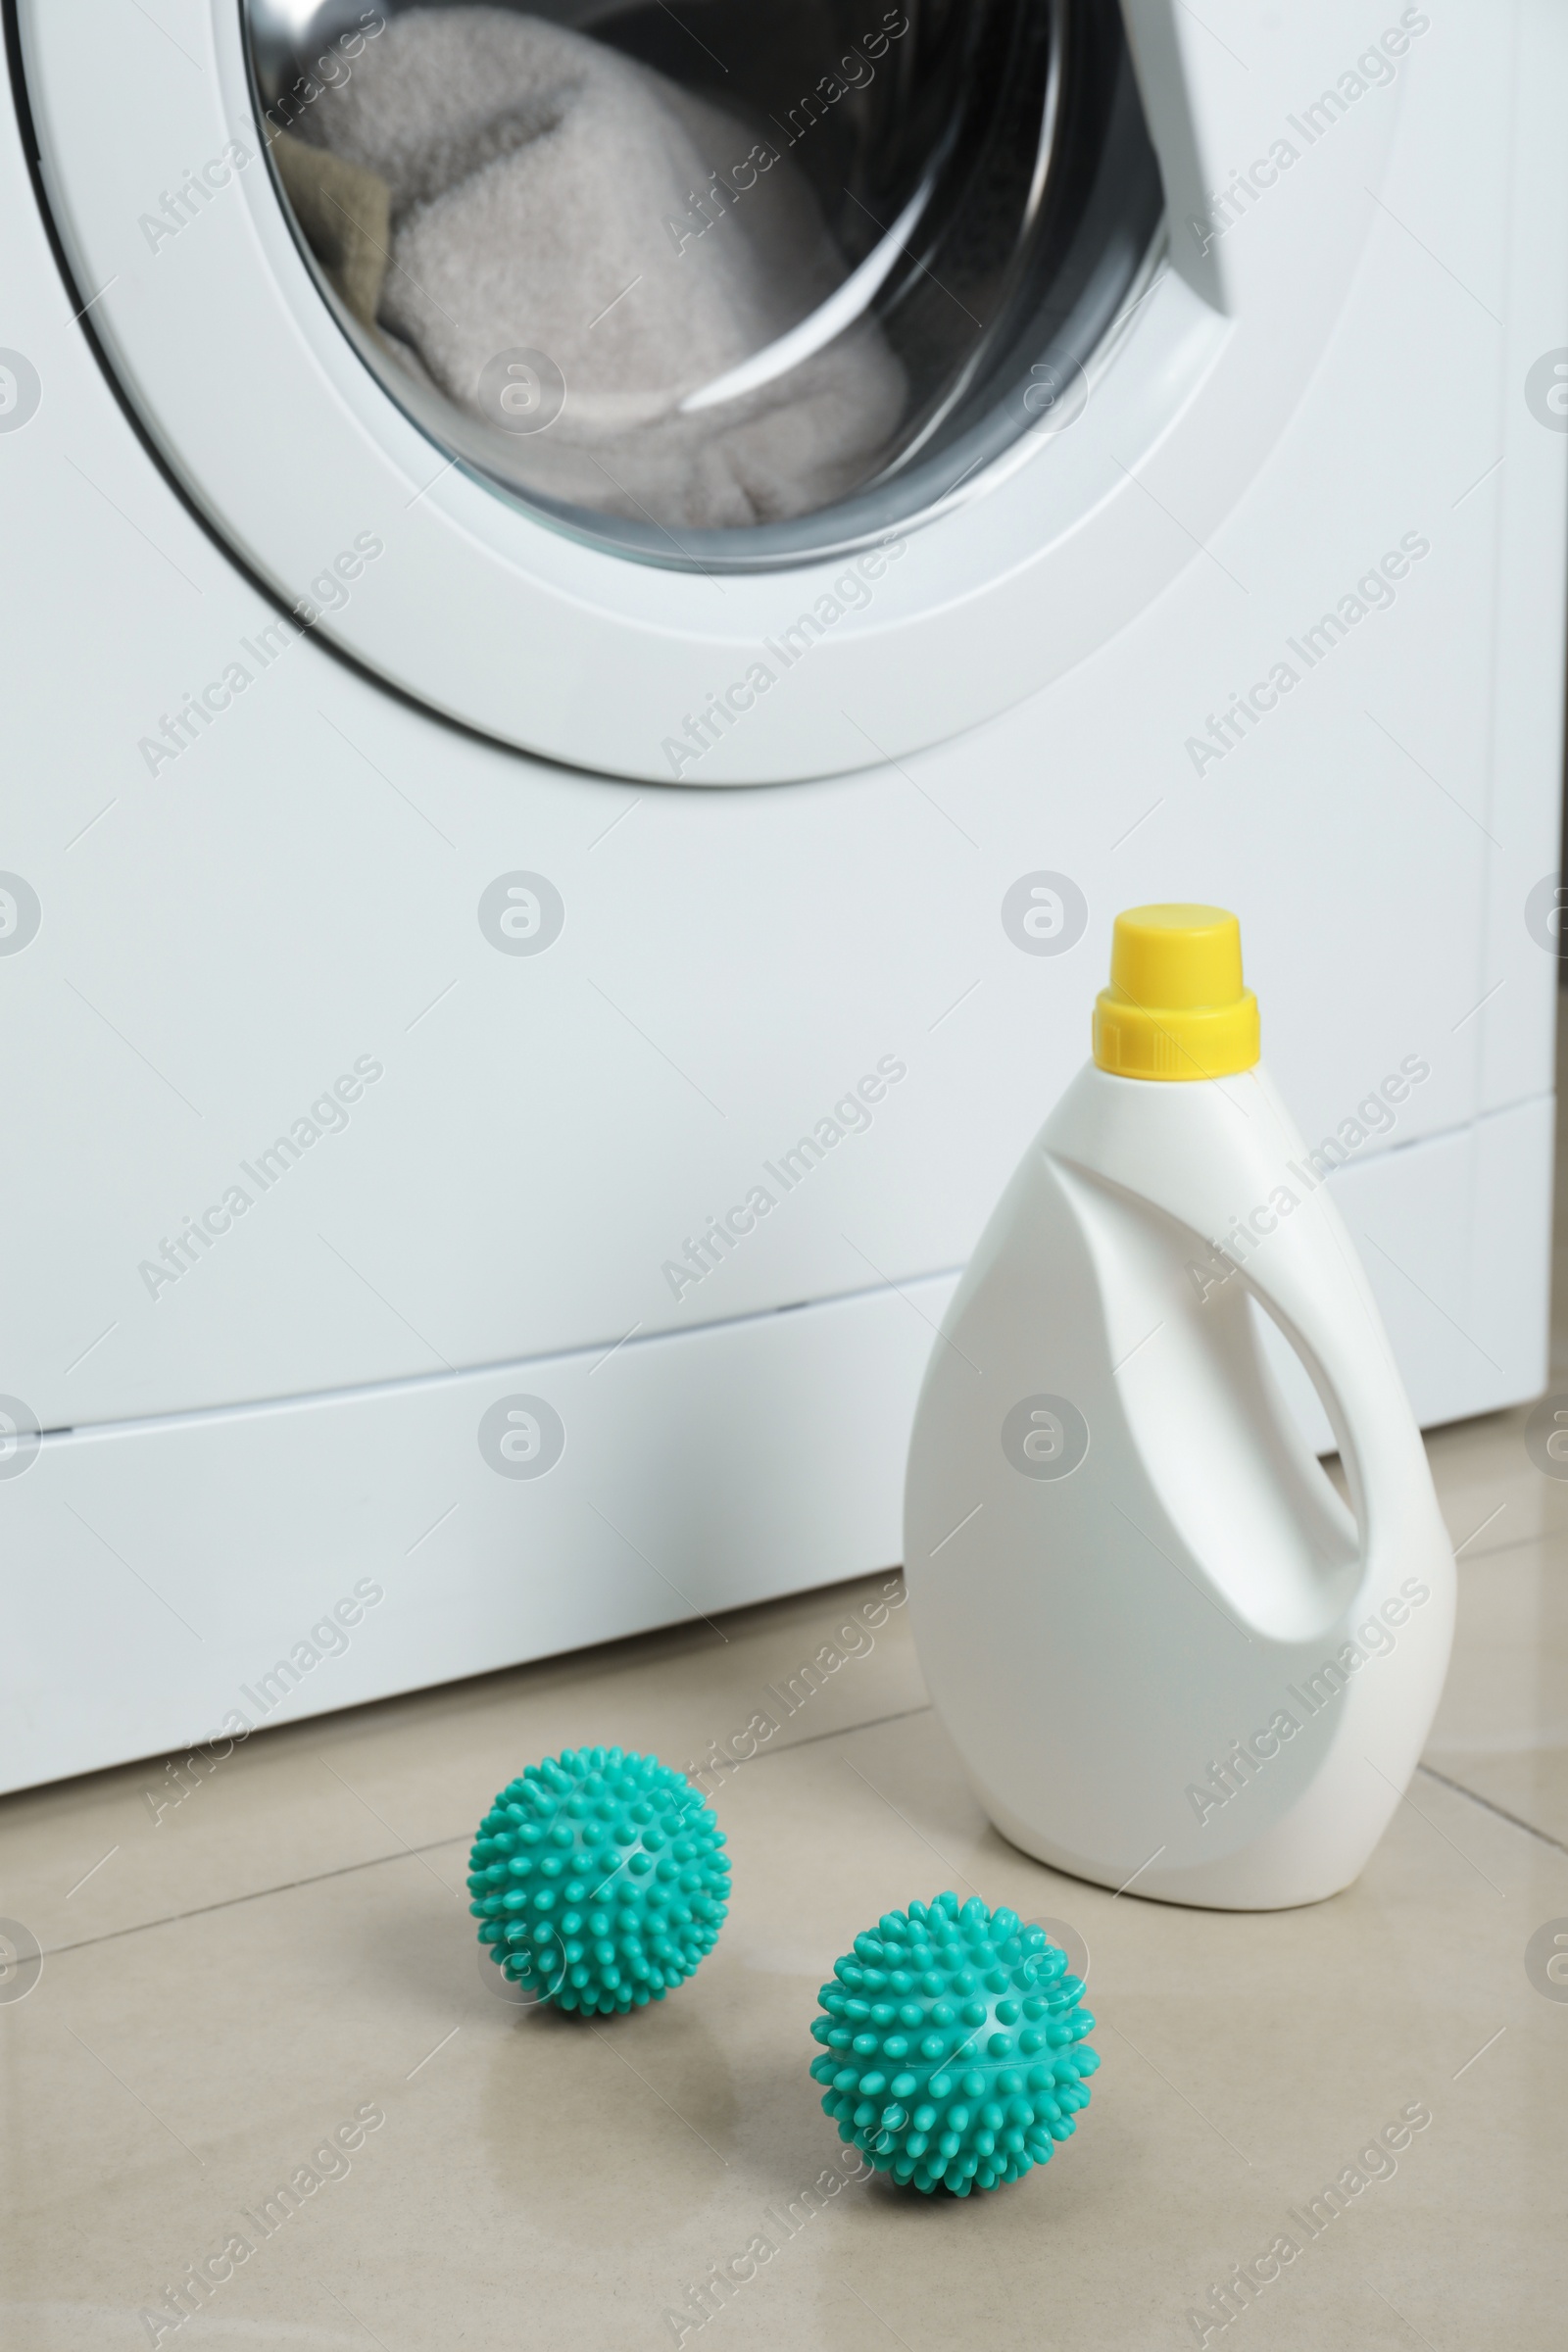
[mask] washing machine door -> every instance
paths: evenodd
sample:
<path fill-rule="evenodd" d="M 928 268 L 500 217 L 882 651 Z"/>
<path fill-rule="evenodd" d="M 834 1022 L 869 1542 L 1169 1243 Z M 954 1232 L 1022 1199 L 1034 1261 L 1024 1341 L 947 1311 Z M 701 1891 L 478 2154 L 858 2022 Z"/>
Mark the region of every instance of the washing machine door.
<path fill-rule="evenodd" d="M 563 532 L 661 566 L 715 572 L 799 565 L 871 545 L 935 514 L 1016 446 L 1037 418 L 1062 426 L 1088 394 L 1085 370 L 1147 262 L 1161 209 L 1159 183 L 1115 15 L 1078 0 L 917 0 L 879 10 L 862 0 L 703 0 L 679 15 L 655 0 L 549 0 L 537 7 L 396 5 L 363 21 L 354 0 L 247 0 L 244 23 L 277 189 L 322 298 L 372 376 L 440 448 Z"/>
<path fill-rule="evenodd" d="M 108 366 L 170 468 L 243 563 L 306 625 L 401 690 L 500 740 L 590 769 L 675 783 L 773 782 L 859 766 L 940 740 L 1017 700 L 1098 646 L 1172 575 L 1247 479 L 1278 424 L 1278 396 L 1208 417 L 1206 450 L 1187 453 L 1179 526 L 1137 470 L 1177 429 L 1233 337 L 1237 308 L 1198 214 L 1206 160 L 1173 0 L 1129 0 L 1137 49 L 1106 0 L 560 0 L 433 6 L 384 0 L 172 0 L 164 16 L 22 0 L 23 48 L 46 199 Z M 1272 356 L 1289 368 L 1326 313 L 1322 221 L 1314 266 Z M 1161 227 L 1167 192 L 1190 216 L 1167 257 Z"/>

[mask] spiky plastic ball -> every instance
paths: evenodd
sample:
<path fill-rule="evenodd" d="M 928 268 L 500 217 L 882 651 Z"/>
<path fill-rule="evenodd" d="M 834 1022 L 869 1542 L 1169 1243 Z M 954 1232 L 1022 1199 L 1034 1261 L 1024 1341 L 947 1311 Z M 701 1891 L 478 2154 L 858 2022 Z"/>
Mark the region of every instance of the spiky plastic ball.
<path fill-rule="evenodd" d="M 821 2105 L 877 2169 L 928 2194 L 942 2187 L 960 2196 L 1011 2182 L 1051 2157 L 1054 2142 L 1074 2133 L 1074 2115 L 1090 2102 L 1085 2081 L 1101 2061 L 1083 2042 L 1096 2021 L 1079 2005 L 1084 1986 L 1041 1929 L 972 1897 L 961 1906 L 951 1891 L 883 1916 L 835 1966 L 835 1981 L 823 1986 L 812 2035 L 826 2047 L 810 2066 L 811 2077 L 827 2088 Z"/>
<path fill-rule="evenodd" d="M 502 1790 L 482 1822 L 470 1858 L 468 1885 L 480 1941 L 509 1978 L 564 2010 L 607 2015 L 645 2005 L 690 1976 L 713 1944 L 727 1910 L 729 1865 L 714 1816 L 697 1789 L 655 1757 L 598 1745 L 544 1759 Z"/>

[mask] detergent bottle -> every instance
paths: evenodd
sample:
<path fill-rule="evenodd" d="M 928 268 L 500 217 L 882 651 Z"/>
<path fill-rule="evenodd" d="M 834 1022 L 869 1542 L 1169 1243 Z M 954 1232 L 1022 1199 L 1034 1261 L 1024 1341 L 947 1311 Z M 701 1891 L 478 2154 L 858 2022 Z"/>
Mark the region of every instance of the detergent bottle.
<path fill-rule="evenodd" d="M 912 1627 L 928 1687 L 982 1805 L 1007 1839 L 1060 1871 L 1148 1897 L 1221 1908 L 1265 1909 L 1314 1902 L 1348 1886 L 1368 1859 L 1413 1774 L 1447 1670 L 1454 1611 L 1455 1568 L 1417 1428 L 1354 1247 L 1325 1185 L 1325 1155 L 1310 1155 L 1260 1062 L 1258 1004 L 1243 983 L 1239 921 L 1216 906 L 1152 905 L 1116 917 L 1109 985 L 1094 1009 L 1093 1057 L 1054 1107 L 991 1218 L 943 1322 L 916 1411 L 906 1484 L 905 1561 Z M 1258 1309 L 1271 1318 L 1309 1373 L 1335 1432 L 1350 1498 L 1348 1508 L 1300 1434 L 1261 1348 Z"/>

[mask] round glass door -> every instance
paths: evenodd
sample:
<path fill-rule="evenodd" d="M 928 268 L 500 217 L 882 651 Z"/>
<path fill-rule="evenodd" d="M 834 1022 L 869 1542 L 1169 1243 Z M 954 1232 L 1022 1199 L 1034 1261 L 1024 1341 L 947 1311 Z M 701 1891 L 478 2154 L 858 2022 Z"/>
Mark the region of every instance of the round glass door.
<path fill-rule="evenodd" d="M 539 7 L 243 0 L 256 99 L 282 203 L 323 294 L 368 368 L 440 449 L 562 530 L 653 563 L 707 569 L 795 564 L 860 544 L 941 509 L 1016 444 L 1065 423 L 1087 396 L 1086 368 L 1147 269 L 1162 202 L 1114 0 L 557 0 Z"/>

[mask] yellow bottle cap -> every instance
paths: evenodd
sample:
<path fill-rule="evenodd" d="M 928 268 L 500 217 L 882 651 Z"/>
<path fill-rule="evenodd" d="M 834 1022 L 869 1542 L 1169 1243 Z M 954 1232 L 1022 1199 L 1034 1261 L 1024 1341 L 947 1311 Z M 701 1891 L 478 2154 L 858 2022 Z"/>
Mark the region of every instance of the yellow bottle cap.
<path fill-rule="evenodd" d="M 1255 996 L 1244 986 L 1239 920 L 1233 913 L 1208 905 L 1143 906 L 1118 914 L 1114 921 L 1110 986 L 1097 998 L 1093 1026 L 1093 1056 L 1099 1067 L 1125 1077 L 1173 1081 L 1207 1079 L 1243 1071 L 1255 1065 L 1260 1055 L 1259 1017 Z"/>

